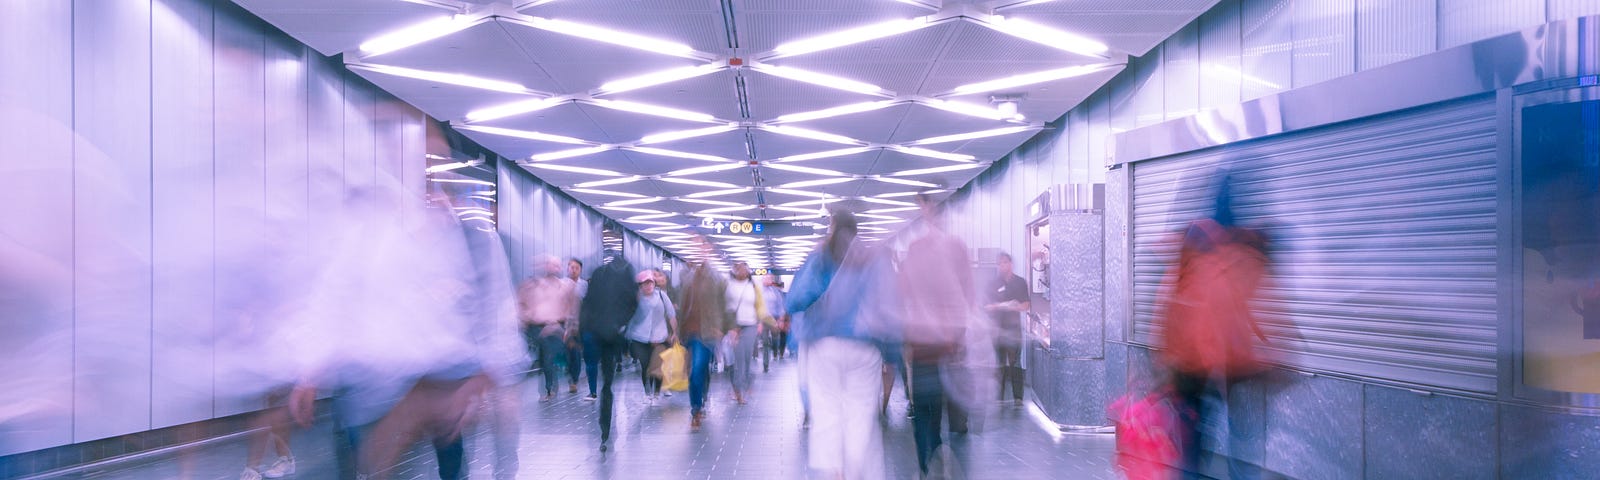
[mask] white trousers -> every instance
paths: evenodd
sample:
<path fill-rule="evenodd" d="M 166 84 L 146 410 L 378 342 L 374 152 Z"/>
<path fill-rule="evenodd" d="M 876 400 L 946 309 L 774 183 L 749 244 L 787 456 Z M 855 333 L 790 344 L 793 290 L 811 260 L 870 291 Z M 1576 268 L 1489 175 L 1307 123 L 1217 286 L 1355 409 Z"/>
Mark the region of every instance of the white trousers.
<path fill-rule="evenodd" d="M 824 478 L 841 478 L 849 480 L 880 480 L 886 476 L 882 440 L 877 420 L 882 389 L 882 355 L 876 347 L 866 342 L 830 337 L 811 342 L 801 354 L 805 362 L 805 380 L 810 399 L 811 427 L 809 434 L 809 467 Z"/>

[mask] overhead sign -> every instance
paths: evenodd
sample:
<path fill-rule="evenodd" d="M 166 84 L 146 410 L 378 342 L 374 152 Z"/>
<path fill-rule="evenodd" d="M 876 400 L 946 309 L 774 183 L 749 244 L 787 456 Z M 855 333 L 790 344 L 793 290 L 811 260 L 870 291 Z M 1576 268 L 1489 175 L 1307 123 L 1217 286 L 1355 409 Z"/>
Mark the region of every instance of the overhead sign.
<path fill-rule="evenodd" d="M 701 233 L 726 235 L 771 236 L 788 236 L 807 235 L 815 233 L 826 226 L 815 222 L 763 221 L 716 221 L 707 217 L 698 224 Z"/>

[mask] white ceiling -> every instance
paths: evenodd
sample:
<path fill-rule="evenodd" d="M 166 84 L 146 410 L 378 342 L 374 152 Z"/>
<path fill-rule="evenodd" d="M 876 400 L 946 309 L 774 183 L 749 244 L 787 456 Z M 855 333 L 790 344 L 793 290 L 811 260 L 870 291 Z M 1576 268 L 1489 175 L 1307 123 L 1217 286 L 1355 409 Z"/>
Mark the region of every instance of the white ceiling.
<path fill-rule="evenodd" d="M 501 155 L 519 160 L 528 171 L 667 246 L 686 231 L 668 226 L 698 223 L 705 210 L 745 219 L 779 219 L 816 214 L 818 198 L 836 201 L 860 212 L 904 207 L 916 191 L 954 191 L 1088 96 L 1121 70 L 1129 55 L 1142 55 L 1215 4 L 1215 0 L 300 0 L 234 0 L 325 55 L 341 54 L 352 70 Z M 702 74 L 620 92 L 600 88 L 609 82 L 699 66 Z M 468 118 L 473 111 L 549 98 L 553 107 L 493 119 Z M 967 94 L 960 86 L 1064 69 L 1060 76 Z M 809 120 L 792 120 L 783 116 L 872 102 L 875 108 Z M 464 75 L 514 84 L 497 91 L 429 74 Z M 707 135 L 641 145 L 648 135 L 708 128 Z M 913 146 L 920 139 L 997 130 L 996 135 Z M 1016 100 L 1018 117 L 1001 120 L 996 96 Z M 904 209 L 868 218 L 864 221 L 910 219 L 917 211 Z M 784 131 L 797 128 L 838 137 L 818 140 Z M 638 104 L 692 113 L 642 114 Z M 870 33 L 824 45 L 819 42 L 850 31 Z M 620 178 L 628 182 L 583 189 L 579 184 Z M 754 266 L 791 267 L 795 260 L 770 259 Z M 755 242 L 771 252 L 782 243 L 769 238 Z M 404 40 L 385 53 L 378 46 L 396 38 Z M 793 183 L 832 179 L 838 182 L 794 187 Z M 723 247 L 749 242 L 714 238 Z M 921 174 L 918 170 L 942 167 L 949 171 Z M 630 210 L 606 209 L 622 200 Z M 946 99 L 961 105 L 936 109 Z M 715 171 L 680 173 L 698 166 Z M 833 150 L 839 155 L 805 158 Z"/>

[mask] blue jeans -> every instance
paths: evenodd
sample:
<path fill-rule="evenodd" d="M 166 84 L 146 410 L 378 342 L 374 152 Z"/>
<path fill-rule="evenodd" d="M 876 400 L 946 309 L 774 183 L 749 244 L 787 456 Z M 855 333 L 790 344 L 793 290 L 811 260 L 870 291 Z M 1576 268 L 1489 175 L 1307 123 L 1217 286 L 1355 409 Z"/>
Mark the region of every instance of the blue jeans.
<path fill-rule="evenodd" d="M 587 379 L 589 396 L 593 396 L 597 395 L 597 384 L 599 377 L 595 374 L 600 371 L 601 348 L 599 343 L 592 333 L 588 332 L 582 332 L 580 336 L 582 344 L 582 354 L 584 366 L 588 372 Z"/>
<path fill-rule="evenodd" d="M 543 374 L 544 393 L 551 396 L 555 393 L 558 382 L 558 378 L 561 374 L 557 366 L 557 360 L 558 356 L 564 355 L 564 343 L 559 335 L 539 336 L 540 349 L 539 364 Z"/>
<path fill-rule="evenodd" d="M 696 414 L 703 411 L 709 386 L 710 375 L 709 368 L 714 356 L 714 351 L 711 346 L 697 337 L 691 337 L 684 343 L 690 355 L 690 370 L 689 374 L 691 411 Z"/>

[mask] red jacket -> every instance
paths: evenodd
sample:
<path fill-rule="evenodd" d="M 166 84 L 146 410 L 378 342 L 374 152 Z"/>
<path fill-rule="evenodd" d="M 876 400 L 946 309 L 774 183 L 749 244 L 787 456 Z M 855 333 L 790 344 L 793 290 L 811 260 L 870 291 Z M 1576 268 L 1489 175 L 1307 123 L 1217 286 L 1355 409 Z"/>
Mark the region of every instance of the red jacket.
<path fill-rule="evenodd" d="M 1266 337 L 1255 320 L 1250 303 L 1255 296 L 1265 273 L 1266 259 L 1263 238 L 1254 231 L 1237 228 L 1225 228 L 1211 220 L 1201 220 L 1192 224 L 1185 236 L 1175 275 L 1169 279 L 1170 293 L 1165 305 L 1162 360 L 1170 367 L 1181 372 L 1200 375 L 1219 373 L 1229 377 L 1248 375 L 1261 370 L 1263 362 L 1256 350 L 1252 336 L 1266 342 Z"/>

